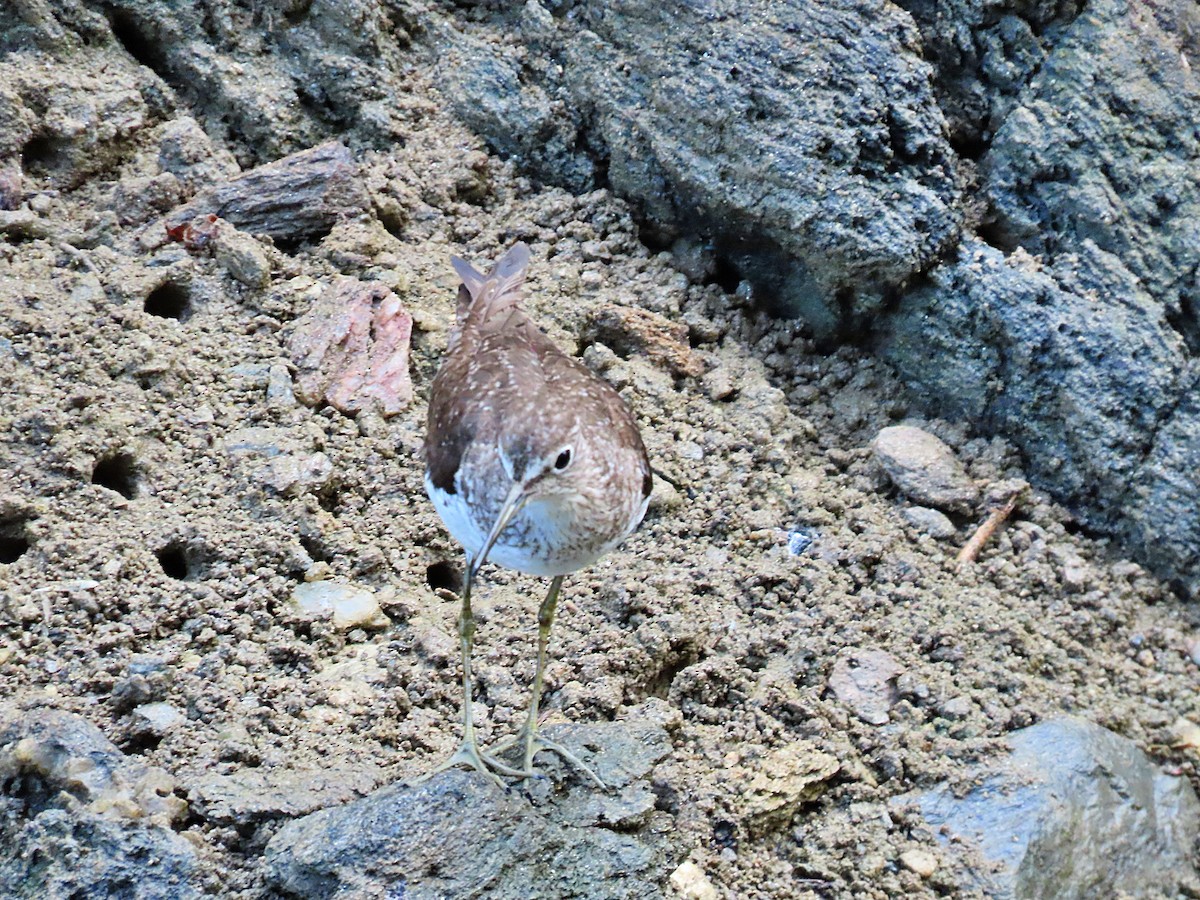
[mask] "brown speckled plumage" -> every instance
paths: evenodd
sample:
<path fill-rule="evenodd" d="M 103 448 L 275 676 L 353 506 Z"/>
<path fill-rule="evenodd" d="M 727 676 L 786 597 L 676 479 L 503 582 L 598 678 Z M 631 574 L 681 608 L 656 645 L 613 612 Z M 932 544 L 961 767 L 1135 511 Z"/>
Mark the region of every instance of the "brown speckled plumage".
<path fill-rule="evenodd" d="M 465 504 L 482 535 L 486 535 L 514 480 L 535 474 L 536 468 L 568 447 L 573 457 L 566 471 L 549 470 L 530 485 L 531 499 L 501 536 L 490 557 L 502 564 L 534 574 L 562 574 L 587 564 L 621 540 L 639 522 L 651 485 L 650 467 L 636 423 L 625 402 L 609 384 L 562 351 L 516 306 L 529 252 L 519 243 L 487 275 L 474 298 L 460 296 L 459 319 L 431 392 L 426 447 L 428 481 L 440 509 L 448 502 Z M 514 544 L 524 538 L 533 557 L 527 564 L 512 564 Z M 507 262 L 514 268 L 502 293 L 489 289 Z M 559 529 L 534 521 L 537 513 L 551 506 Z M 480 550 L 460 534 L 454 534 L 470 552 Z M 566 569 L 567 563 L 586 558 L 584 562 Z M 506 472 L 504 455 L 514 470 Z"/>
<path fill-rule="evenodd" d="M 531 760 L 540 749 L 554 750 L 603 786 L 596 774 L 568 750 L 538 734 L 537 717 L 551 627 L 563 576 L 591 564 L 622 541 L 642 520 L 651 490 L 651 471 L 642 439 L 629 408 L 610 385 L 557 348 L 517 306 L 529 259 L 529 248 L 518 242 L 484 276 L 459 258 L 452 261 L 463 282 L 446 357 L 432 385 L 426 441 L 426 490 L 451 533 L 465 548 L 468 561 L 459 622 L 463 671 L 463 740 L 457 752 L 429 774 L 467 764 L 500 784 L 499 774 L 526 778 L 534 773 Z M 554 576 L 538 614 L 538 657 L 529 715 L 519 736 L 486 754 L 477 746 L 472 713 L 471 649 L 475 626 L 470 597 L 476 571 L 485 560 L 530 574 Z M 521 768 L 511 767 L 496 757 L 506 747 L 519 745 L 524 749 Z"/>

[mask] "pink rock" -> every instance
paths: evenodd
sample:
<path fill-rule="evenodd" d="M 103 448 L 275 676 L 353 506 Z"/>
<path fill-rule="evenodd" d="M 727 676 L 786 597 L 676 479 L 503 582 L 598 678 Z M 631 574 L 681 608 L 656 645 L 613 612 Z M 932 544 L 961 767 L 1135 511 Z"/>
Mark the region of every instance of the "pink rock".
<path fill-rule="evenodd" d="M 862 720 L 873 725 L 883 725 L 890 721 L 889 710 L 895 701 L 897 694 L 895 680 L 905 669 L 886 651 L 872 649 L 845 648 L 838 654 L 828 681 L 828 686 L 837 699 L 846 704 Z"/>
<path fill-rule="evenodd" d="M 299 319 L 288 341 L 288 350 L 297 368 L 296 391 L 299 400 L 311 406 L 327 403 L 340 411 L 351 415 L 374 405 L 384 417 L 397 414 L 411 402 L 413 393 L 408 369 L 412 319 L 394 293 L 384 286 L 343 276 L 326 289 L 310 311 Z"/>

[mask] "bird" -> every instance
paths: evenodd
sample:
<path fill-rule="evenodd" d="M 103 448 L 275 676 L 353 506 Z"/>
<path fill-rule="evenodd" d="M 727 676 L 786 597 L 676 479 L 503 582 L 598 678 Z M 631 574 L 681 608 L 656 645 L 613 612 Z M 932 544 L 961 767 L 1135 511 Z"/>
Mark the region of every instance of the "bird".
<path fill-rule="evenodd" d="M 568 749 L 538 732 L 538 718 L 551 630 L 564 576 L 592 565 L 631 534 L 645 516 L 653 483 L 649 458 L 633 412 L 616 390 L 577 359 L 563 352 L 521 309 L 522 292 L 530 259 L 529 246 L 517 241 L 483 274 L 459 256 L 450 261 L 461 282 L 447 350 L 431 386 L 424 448 L 426 492 L 452 537 L 464 548 L 466 558 L 458 621 L 462 671 L 462 740 L 456 752 L 421 778 L 461 765 L 479 771 L 503 787 L 502 775 L 520 779 L 536 776 L 532 759 L 541 750 L 553 751 L 603 787 L 603 781 Z M 476 629 L 470 594 L 481 566 L 488 561 L 519 572 L 552 579 L 538 610 L 537 658 L 527 719 L 518 733 L 485 753 L 479 746 L 473 720 L 471 653 Z M 517 746 L 523 748 L 519 766 L 506 765 L 498 756 Z"/>

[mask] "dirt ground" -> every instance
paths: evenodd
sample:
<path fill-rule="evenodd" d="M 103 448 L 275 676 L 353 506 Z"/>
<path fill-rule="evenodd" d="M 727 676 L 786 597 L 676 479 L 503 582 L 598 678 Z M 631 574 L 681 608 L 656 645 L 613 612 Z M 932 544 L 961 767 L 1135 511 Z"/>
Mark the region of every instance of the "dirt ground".
<path fill-rule="evenodd" d="M 244 770 L 337 773 L 348 797 L 424 771 L 458 742 L 457 604 L 434 589 L 453 585 L 460 556 L 423 492 L 421 449 L 427 393 L 453 318 L 452 252 L 483 263 L 520 238 L 533 248 L 527 306 L 552 336 L 614 382 L 637 412 L 660 485 L 644 524 L 619 552 L 568 580 L 554 634 L 545 705 L 556 720 L 604 721 L 657 697 L 674 745 L 653 776 L 660 809 L 674 817 L 677 860 L 693 859 L 725 897 L 926 896 L 958 892 L 956 868 L 921 821 L 889 800 L 949 778 L 1001 747 L 1007 732 L 1068 711 L 1129 736 L 1166 766 L 1197 780 L 1195 748 L 1175 746 L 1180 717 L 1200 722 L 1198 614 L 1113 548 L 1080 532 L 1067 512 L 1036 494 L 975 563 L 959 569 L 953 557 L 980 517 L 958 516 L 956 537 L 940 542 L 913 529 L 867 446 L 882 426 L 913 422 L 946 439 L 980 484 L 1023 475 L 1020 459 L 1002 439 L 981 439 L 966 422 L 923 421 L 887 368 L 850 348 L 818 354 L 797 325 L 756 314 L 750 294 L 679 272 L 668 255 L 646 249 L 622 204 L 604 192 L 578 197 L 530 182 L 442 114 L 431 91 L 403 148 L 357 154 L 371 198 L 400 206 L 402 226 L 371 215 L 339 224 L 321 240 L 283 249 L 261 244 L 271 272 L 266 287 L 243 285 L 213 255 L 164 241 L 160 221 L 124 225 L 112 213 L 115 191 L 153 173 L 161 127 L 143 129 L 112 164 L 68 188 L 53 189 L 27 171 L 25 204 L 53 228 L 0 241 L 0 537 L 0 695 L 84 715 L 127 752 L 169 772 L 194 810 L 179 827 L 208 861 L 208 890 L 231 899 L 270 896 L 258 858 L 280 820 L 238 821 L 198 811 L 208 777 Z M 340 273 L 392 287 L 415 318 L 411 370 L 416 400 L 393 419 L 304 407 L 290 398 L 286 337 L 324 284 Z M 485 743 L 519 727 L 532 677 L 536 606 L 544 583 L 488 567 L 478 597 L 478 713 Z M 832 754 L 840 765 L 790 821 L 759 825 L 746 810 L 746 789 L 770 753 L 788 747 Z M 886 724 L 865 723 L 827 690 L 835 658 L 846 648 L 886 650 L 903 670 Z M 609 305 L 646 308 L 686 327 L 695 376 L 615 339 L 588 344 L 597 312 Z M 388 622 L 345 630 L 295 607 L 292 590 L 316 577 L 375 589 Z M 927 879 L 897 864 L 901 852 L 919 845 L 943 862 Z M 171 704 L 183 718 L 162 731 L 134 714 L 151 700 Z"/>

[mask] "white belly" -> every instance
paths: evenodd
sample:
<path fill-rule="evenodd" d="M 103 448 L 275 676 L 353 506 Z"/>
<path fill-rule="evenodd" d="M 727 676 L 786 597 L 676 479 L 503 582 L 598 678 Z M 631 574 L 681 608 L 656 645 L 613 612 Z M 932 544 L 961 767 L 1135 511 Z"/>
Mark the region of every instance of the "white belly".
<path fill-rule="evenodd" d="M 572 540 L 569 525 L 559 521 L 552 508 L 535 500 L 527 504 L 514 518 L 488 554 L 487 561 L 527 574 L 542 576 L 564 575 L 591 565 L 619 544 L 638 523 L 645 511 L 645 502 L 627 530 L 602 543 Z M 460 492 L 450 494 L 435 487 L 426 475 L 426 491 L 450 533 L 473 559 L 480 553 L 491 525 L 482 526 L 472 515 Z M 512 540 L 519 536 L 523 539 L 518 542 Z"/>

